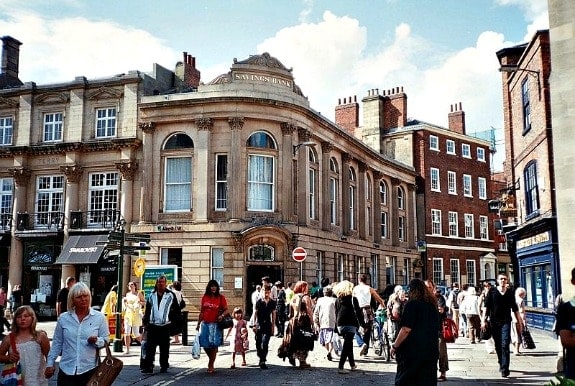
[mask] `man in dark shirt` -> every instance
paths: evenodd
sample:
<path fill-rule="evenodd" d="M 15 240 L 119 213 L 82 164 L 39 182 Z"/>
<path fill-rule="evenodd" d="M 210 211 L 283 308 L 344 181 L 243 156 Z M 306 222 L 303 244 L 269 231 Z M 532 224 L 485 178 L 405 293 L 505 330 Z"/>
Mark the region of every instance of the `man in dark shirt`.
<path fill-rule="evenodd" d="M 564 376 L 569 379 L 575 380 L 575 297 L 569 301 L 565 301 L 558 306 L 556 318 L 557 319 L 556 330 L 559 334 L 561 343 L 566 350 Z M 573 268 L 571 272 L 571 282 L 575 287 L 575 268 Z"/>
<path fill-rule="evenodd" d="M 63 313 L 67 311 L 68 296 L 70 288 L 76 283 L 75 277 L 68 277 L 66 280 L 66 286 L 58 291 L 57 295 L 56 312 L 58 317 Z"/>
<path fill-rule="evenodd" d="M 257 354 L 260 360 L 259 365 L 261 369 L 266 369 L 268 368 L 266 364 L 270 337 L 274 334 L 274 330 L 276 317 L 276 301 L 271 299 L 271 285 L 268 284 L 263 287 L 264 294 L 262 299 L 257 300 L 254 319 L 256 323 L 254 327 L 256 342 L 256 346 Z"/>
<path fill-rule="evenodd" d="M 501 377 L 509 377 L 510 352 L 509 347 L 511 339 L 510 335 L 511 323 L 511 312 L 513 312 L 517 320 L 517 329 L 520 337 L 523 328 L 522 321 L 515 298 L 514 291 L 509 288 L 508 280 L 506 275 L 500 274 L 498 277 L 498 286 L 490 290 L 485 299 L 481 328 L 485 328 L 488 316 L 500 368 Z"/>

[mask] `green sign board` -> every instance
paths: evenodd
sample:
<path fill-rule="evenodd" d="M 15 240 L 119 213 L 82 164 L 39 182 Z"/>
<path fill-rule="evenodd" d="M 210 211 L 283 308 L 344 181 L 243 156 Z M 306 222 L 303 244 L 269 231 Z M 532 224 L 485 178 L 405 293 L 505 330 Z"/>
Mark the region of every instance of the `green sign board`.
<path fill-rule="evenodd" d="M 178 265 L 159 265 L 157 266 L 146 266 L 143 274 L 141 278 L 141 289 L 144 291 L 146 299 L 153 290 L 157 279 L 161 275 L 165 275 L 167 278 L 167 284 L 170 285 L 173 281 L 178 280 L 177 273 Z"/>

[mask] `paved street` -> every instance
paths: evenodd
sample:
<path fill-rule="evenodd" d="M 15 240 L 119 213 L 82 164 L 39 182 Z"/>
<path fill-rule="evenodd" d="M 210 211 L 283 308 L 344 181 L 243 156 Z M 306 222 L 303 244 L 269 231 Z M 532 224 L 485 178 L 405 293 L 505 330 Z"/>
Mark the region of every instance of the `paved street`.
<path fill-rule="evenodd" d="M 301 370 L 290 366 L 288 362 L 282 362 L 275 354 L 280 341 L 277 337 L 272 339 L 268 364 L 270 368 L 266 370 L 259 369 L 257 356 L 254 349 L 253 333 L 250 335 L 250 350 L 247 356 L 248 367 L 240 367 L 241 359 L 236 358 L 237 369 L 230 369 L 231 353 L 228 346 L 221 348 L 216 363 L 216 373 L 212 375 L 207 374 L 207 357 L 203 351 L 200 360 L 191 359 L 191 346 L 173 345 L 170 357 L 171 368 L 167 374 L 142 375 L 139 370 L 139 347 L 132 346 L 130 356 L 123 353 L 113 353 L 124 361 L 124 368 L 114 384 L 120 386 L 135 385 L 142 386 L 185 385 L 196 384 L 238 386 L 258 384 L 265 385 L 340 385 L 353 383 L 365 385 L 392 385 L 394 380 L 396 365 L 394 361 L 387 363 L 371 351 L 367 357 L 359 357 L 359 348 L 354 348 L 358 370 L 343 376 L 337 373 L 337 362 L 329 362 L 325 356 L 325 350 L 317 345 L 310 355 L 311 369 Z M 448 380 L 444 385 L 498 385 L 503 384 L 526 385 L 544 385 L 553 378 L 559 344 L 550 336 L 532 331 L 537 348 L 529 351 L 520 356 L 511 356 L 511 376 L 506 379 L 500 377 L 496 355 L 487 353 L 483 344 L 470 345 L 467 338 L 459 338 L 455 344 L 448 344 L 450 370 L 447 374 Z M 46 330 L 51 337 L 55 322 L 40 322 L 37 328 Z M 189 323 L 190 332 L 195 334 L 195 323 Z M 50 385 L 56 385 L 56 377 L 50 381 Z M 193 342 L 193 336 L 189 337 L 189 343 Z"/>

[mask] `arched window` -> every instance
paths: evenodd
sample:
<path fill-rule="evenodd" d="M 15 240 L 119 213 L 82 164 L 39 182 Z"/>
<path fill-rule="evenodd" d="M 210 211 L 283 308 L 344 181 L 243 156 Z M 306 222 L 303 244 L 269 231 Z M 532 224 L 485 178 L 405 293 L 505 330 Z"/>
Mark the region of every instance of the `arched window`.
<path fill-rule="evenodd" d="M 247 197 L 247 204 L 248 210 L 257 211 L 273 211 L 275 207 L 275 161 L 277 156 L 276 152 L 268 151 L 277 149 L 276 143 L 272 137 L 265 132 L 260 131 L 252 134 L 247 141 L 247 147 L 250 148 L 248 156 Z"/>
<path fill-rule="evenodd" d="M 356 229 L 355 208 L 356 204 L 356 200 L 357 182 L 356 173 L 352 166 L 349 169 L 349 180 L 350 184 L 349 189 L 349 229 Z"/>
<path fill-rule="evenodd" d="M 249 247 L 248 254 L 248 259 L 251 261 L 274 261 L 275 257 L 275 251 L 273 246 L 263 244 L 261 245 L 253 245 Z"/>
<path fill-rule="evenodd" d="M 317 219 L 317 200 L 318 194 L 317 190 L 318 172 L 319 167 L 317 155 L 313 148 L 308 148 L 308 159 L 309 163 L 308 174 L 308 211 L 310 219 Z"/>
<path fill-rule="evenodd" d="M 400 187 L 398 187 L 397 192 L 398 205 L 398 209 L 403 210 L 405 209 L 405 199 L 404 190 Z"/>
<path fill-rule="evenodd" d="M 164 211 L 169 212 L 179 212 L 190 211 L 192 207 L 192 154 L 194 146 L 192 139 L 187 135 L 182 133 L 178 133 L 171 136 L 167 139 L 163 147 L 164 165 L 164 195 L 163 203 Z"/>
<path fill-rule="evenodd" d="M 337 211 L 338 213 L 338 202 L 339 180 L 339 170 L 337 162 L 334 158 L 330 158 L 330 172 L 329 183 L 330 217 L 330 223 L 335 226 L 338 222 Z"/>

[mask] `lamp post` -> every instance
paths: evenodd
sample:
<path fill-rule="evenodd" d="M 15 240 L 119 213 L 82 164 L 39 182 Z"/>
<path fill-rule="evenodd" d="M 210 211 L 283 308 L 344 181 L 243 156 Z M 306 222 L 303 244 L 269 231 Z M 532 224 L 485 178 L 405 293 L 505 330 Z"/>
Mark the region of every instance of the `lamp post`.
<path fill-rule="evenodd" d="M 540 75 L 540 71 L 520 67 L 517 65 L 510 64 L 501 65 L 499 69 L 500 72 L 509 73 L 514 73 L 522 71 L 527 73 L 535 77 L 536 77 L 538 92 L 539 101 L 541 98 L 541 92 Z"/>
<path fill-rule="evenodd" d="M 116 317 L 116 323 L 114 345 L 114 352 L 122 352 L 122 323 L 121 319 L 122 311 L 122 299 L 123 277 L 123 264 L 124 258 L 123 258 L 125 239 L 125 220 L 121 220 L 119 226 L 119 230 L 120 235 L 119 239 L 120 251 L 117 262 L 118 266 L 118 290 L 117 294 Z"/>

